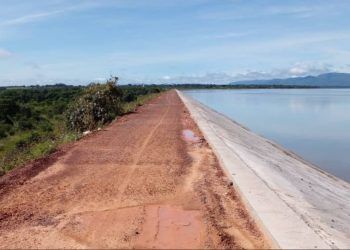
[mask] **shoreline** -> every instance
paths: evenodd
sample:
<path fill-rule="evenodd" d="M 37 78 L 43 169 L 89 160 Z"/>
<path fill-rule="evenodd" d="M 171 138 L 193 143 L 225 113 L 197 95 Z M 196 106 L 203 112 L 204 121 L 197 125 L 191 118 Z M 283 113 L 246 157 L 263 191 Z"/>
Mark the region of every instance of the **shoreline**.
<path fill-rule="evenodd" d="M 270 141 L 278 146 L 282 146 L 286 153 L 290 153 L 297 157 L 308 165 L 316 167 L 326 174 L 329 174 L 350 183 L 350 170 L 349 166 L 350 158 L 348 151 L 349 142 L 346 131 L 347 126 L 350 121 L 342 116 L 347 111 L 346 106 L 348 103 L 347 97 L 350 92 L 346 92 L 345 90 L 329 89 L 331 91 L 297 89 L 293 90 L 275 90 L 271 89 L 259 90 L 178 90 L 184 92 L 183 93 L 222 114 L 232 120 L 239 122 L 239 125 L 252 132 Z M 309 97 L 313 99 L 312 104 L 298 106 L 299 104 L 307 102 Z M 330 98 L 327 107 L 322 105 L 327 98 Z M 322 107 L 322 112 L 318 109 Z M 294 103 L 298 103 L 295 107 Z"/>
<path fill-rule="evenodd" d="M 198 102 L 178 91 L 179 95 L 186 106 L 219 160 L 222 166 L 235 185 L 247 205 L 268 234 L 273 238 L 278 246 L 282 248 L 348 248 L 350 243 L 350 216 L 350 184 L 345 181 L 326 172 L 307 162 L 292 152 L 285 149 L 281 146 L 256 134 L 225 116 Z"/>

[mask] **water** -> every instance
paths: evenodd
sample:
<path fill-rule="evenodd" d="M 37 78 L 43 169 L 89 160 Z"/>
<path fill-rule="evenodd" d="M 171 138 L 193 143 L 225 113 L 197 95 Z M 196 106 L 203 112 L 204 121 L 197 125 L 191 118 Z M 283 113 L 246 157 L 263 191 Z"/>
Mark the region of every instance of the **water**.
<path fill-rule="evenodd" d="M 322 169 L 350 182 L 350 89 L 289 89 L 279 90 L 275 89 L 271 90 L 259 89 L 261 90 L 190 90 L 185 93 L 189 95 L 210 107 L 226 115 L 232 119 L 248 127 L 254 132 L 272 140 L 296 153 L 308 161 L 313 163 Z"/>

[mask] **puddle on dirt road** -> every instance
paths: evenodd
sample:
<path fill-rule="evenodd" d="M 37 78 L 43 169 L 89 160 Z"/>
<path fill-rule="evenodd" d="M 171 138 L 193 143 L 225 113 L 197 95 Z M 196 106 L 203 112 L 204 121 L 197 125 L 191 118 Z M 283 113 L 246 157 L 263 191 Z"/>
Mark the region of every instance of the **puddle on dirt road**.
<path fill-rule="evenodd" d="M 186 141 L 195 142 L 199 142 L 200 140 L 200 138 L 196 136 L 195 135 L 193 131 L 188 129 L 186 129 L 182 131 L 183 137 L 184 137 Z"/>

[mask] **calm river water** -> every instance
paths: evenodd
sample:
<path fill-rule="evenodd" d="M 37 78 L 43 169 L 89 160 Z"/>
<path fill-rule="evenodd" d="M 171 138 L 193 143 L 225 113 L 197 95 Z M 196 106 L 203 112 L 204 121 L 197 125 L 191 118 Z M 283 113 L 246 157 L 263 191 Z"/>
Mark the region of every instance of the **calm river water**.
<path fill-rule="evenodd" d="M 350 89 L 303 89 L 265 90 L 195 90 L 185 91 L 185 93 L 212 108 L 226 115 L 232 119 L 248 127 L 253 131 L 282 145 L 323 169 L 345 180 L 350 181 Z"/>

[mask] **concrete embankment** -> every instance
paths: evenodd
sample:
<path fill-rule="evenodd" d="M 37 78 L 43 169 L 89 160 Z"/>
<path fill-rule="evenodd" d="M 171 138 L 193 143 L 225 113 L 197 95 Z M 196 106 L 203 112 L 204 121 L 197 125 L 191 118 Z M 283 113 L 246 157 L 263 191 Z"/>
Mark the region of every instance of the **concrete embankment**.
<path fill-rule="evenodd" d="M 213 149 L 226 173 L 233 181 L 236 188 L 240 193 L 246 204 L 265 230 L 280 248 L 350 248 L 350 184 L 321 170 L 273 142 L 257 135 L 223 115 L 190 98 L 181 92 L 178 92 L 206 139 Z"/>

